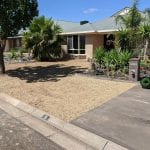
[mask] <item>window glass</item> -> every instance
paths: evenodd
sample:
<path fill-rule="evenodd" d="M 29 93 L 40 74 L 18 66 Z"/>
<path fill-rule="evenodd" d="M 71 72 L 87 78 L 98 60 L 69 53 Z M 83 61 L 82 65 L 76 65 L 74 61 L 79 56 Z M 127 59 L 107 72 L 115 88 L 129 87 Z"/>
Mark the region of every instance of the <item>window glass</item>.
<path fill-rule="evenodd" d="M 71 54 L 85 54 L 85 36 L 81 35 L 80 36 L 78 35 L 71 35 L 73 36 L 68 36 L 68 41 L 67 39 L 68 43 L 68 53 Z"/>
<path fill-rule="evenodd" d="M 78 49 L 78 37 L 79 36 L 75 35 L 73 37 L 73 47 L 74 49 Z"/>
<path fill-rule="evenodd" d="M 70 54 L 73 54 L 73 50 L 68 50 L 69 55 Z"/>
<path fill-rule="evenodd" d="M 80 36 L 80 49 L 85 49 L 85 36 Z"/>
<path fill-rule="evenodd" d="M 13 48 L 16 48 L 17 46 L 17 40 L 15 39 L 13 39 Z"/>
<path fill-rule="evenodd" d="M 68 49 L 73 49 L 72 44 L 72 36 L 68 36 Z"/>
<path fill-rule="evenodd" d="M 62 45 L 67 45 L 67 36 L 63 36 Z"/>
<path fill-rule="evenodd" d="M 85 54 L 85 50 L 80 50 L 80 54 Z"/>
<path fill-rule="evenodd" d="M 74 54 L 78 54 L 78 50 L 74 50 Z"/>

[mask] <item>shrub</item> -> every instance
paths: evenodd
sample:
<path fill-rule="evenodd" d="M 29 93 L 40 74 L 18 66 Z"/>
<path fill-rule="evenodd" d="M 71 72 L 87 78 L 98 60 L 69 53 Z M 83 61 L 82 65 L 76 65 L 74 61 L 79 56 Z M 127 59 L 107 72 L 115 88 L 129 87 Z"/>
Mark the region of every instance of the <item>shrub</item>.
<path fill-rule="evenodd" d="M 142 88 L 146 89 L 150 89 L 150 77 L 146 77 L 144 78 L 140 81 Z"/>
<path fill-rule="evenodd" d="M 132 54 L 131 52 L 127 51 L 123 51 L 119 53 L 119 62 L 120 60 L 119 64 L 122 66 L 128 66 L 129 59 L 131 58 Z"/>
<path fill-rule="evenodd" d="M 41 61 L 47 61 L 53 59 L 60 58 L 61 56 L 62 51 L 61 50 L 62 36 L 61 38 L 60 34 L 62 31 L 61 27 L 53 20 L 52 19 L 48 19 L 43 16 L 36 18 L 34 18 L 29 27 L 29 31 L 25 33 L 24 32 L 23 44 L 26 49 L 30 49 L 32 52 L 34 58 Z"/>
<path fill-rule="evenodd" d="M 150 67 L 150 59 L 145 59 L 147 60 L 142 60 L 140 66 L 146 68 L 144 69 L 149 69 Z"/>
<path fill-rule="evenodd" d="M 100 67 L 101 67 L 104 62 L 104 60 L 103 60 L 105 56 L 105 50 L 103 48 L 99 47 L 100 48 L 96 48 L 95 58 L 98 63 L 99 63 Z"/>
<path fill-rule="evenodd" d="M 12 49 L 10 50 L 11 54 L 11 57 L 9 58 L 13 59 L 17 59 L 18 56 L 17 51 L 16 49 Z"/>
<path fill-rule="evenodd" d="M 111 75 L 114 76 L 118 74 L 118 72 L 121 72 L 122 74 L 123 75 L 127 73 L 128 73 L 128 67 L 129 63 L 128 65 L 129 60 L 131 57 L 131 52 L 127 51 L 120 51 L 116 49 L 113 49 L 109 51 L 107 51 L 101 48 L 97 48 L 96 51 L 95 60 L 96 58 L 96 60 L 99 64 L 102 70 L 102 67 L 106 69 L 106 73 L 108 77 L 111 73 Z"/>

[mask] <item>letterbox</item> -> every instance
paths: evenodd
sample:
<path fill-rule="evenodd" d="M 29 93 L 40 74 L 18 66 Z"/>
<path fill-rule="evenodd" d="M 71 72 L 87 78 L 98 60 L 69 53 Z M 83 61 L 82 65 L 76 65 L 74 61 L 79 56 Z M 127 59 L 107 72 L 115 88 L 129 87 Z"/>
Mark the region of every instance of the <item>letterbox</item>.
<path fill-rule="evenodd" d="M 140 77 L 140 58 L 132 58 L 131 60 L 130 58 L 129 65 L 129 80 L 132 81 L 139 81 Z"/>

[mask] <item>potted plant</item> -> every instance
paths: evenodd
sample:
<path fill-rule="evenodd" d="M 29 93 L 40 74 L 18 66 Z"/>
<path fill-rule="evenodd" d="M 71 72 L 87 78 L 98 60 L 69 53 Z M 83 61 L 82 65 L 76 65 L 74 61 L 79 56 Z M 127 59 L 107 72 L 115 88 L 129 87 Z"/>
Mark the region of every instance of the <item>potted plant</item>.
<path fill-rule="evenodd" d="M 150 76 L 149 76 L 142 78 L 142 80 L 140 82 L 140 83 L 142 87 L 142 88 L 146 89 L 150 89 Z"/>

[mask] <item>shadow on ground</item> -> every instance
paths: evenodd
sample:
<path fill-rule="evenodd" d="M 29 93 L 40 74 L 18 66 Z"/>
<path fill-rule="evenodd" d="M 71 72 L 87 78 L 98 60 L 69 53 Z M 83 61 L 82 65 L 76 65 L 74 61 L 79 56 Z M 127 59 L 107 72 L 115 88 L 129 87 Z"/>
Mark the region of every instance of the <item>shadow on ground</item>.
<path fill-rule="evenodd" d="M 61 65 L 62 64 L 58 65 L 42 66 L 31 67 L 27 67 L 19 68 L 13 70 L 9 70 L 6 72 L 8 76 L 20 78 L 21 80 L 25 80 L 28 82 L 26 83 L 39 82 L 44 82 L 49 81 L 56 82 L 60 80 L 62 78 L 67 76 L 72 75 L 76 73 L 80 73 L 84 71 L 84 70 L 88 68 L 81 68 L 78 66 L 69 66 Z"/>

